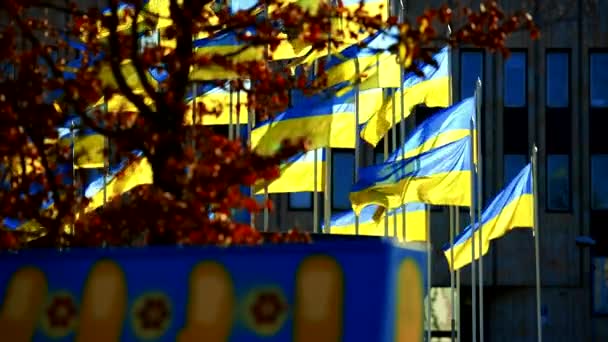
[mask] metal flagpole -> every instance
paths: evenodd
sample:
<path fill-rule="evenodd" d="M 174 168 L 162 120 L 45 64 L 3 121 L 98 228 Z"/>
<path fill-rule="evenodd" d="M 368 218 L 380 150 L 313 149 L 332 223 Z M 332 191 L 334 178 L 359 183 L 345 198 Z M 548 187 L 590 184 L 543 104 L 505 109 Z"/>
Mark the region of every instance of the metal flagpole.
<path fill-rule="evenodd" d="M 452 313 L 451 322 L 451 341 L 454 342 L 457 338 L 455 314 L 456 308 L 456 278 L 453 266 L 450 270 L 450 281 L 451 303 L 451 309 Z M 456 221 L 455 212 L 459 210 L 459 208 L 455 206 L 449 206 L 449 230 L 450 246 L 453 246 L 457 222 Z M 451 49 L 448 44 L 448 70 L 450 77 L 448 90 L 449 98 L 449 104 L 453 105 L 453 99 L 452 70 Z M 450 257 L 451 265 L 454 265 L 454 252 L 452 247 L 450 250 Z M 451 26 L 447 24 L 447 38 L 449 39 L 452 33 Z"/>
<path fill-rule="evenodd" d="M 391 132 L 392 148 L 393 152 L 398 149 L 397 142 L 397 137 L 396 118 L 396 94 L 394 89 L 391 90 L 392 112 L 392 119 Z M 390 215 L 393 216 L 393 237 L 397 238 L 397 217 L 395 211 Z M 388 207 L 387 210 L 388 212 Z"/>
<path fill-rule="evenodd" d="M 470 191 L 471 201 L 471 205 L 469 210 L 470 224 L 473 234 L 471 237 L 471 251 L 472 255 L 471 266 L 471 304 L 472 308 L 471 312 L 472 338 L 472 342 L 477 342 L 477 330 L 476 323 L 477 317 L 476 310 L 477 312 L 476 293 L 476 281 L 475 240 L 474 235 L 475 229 L 475 174 L 474 169 L 472 166 L 471 175 L 471 187 Z M 472 117 L 471 122 L 471 126 L 470 130 L 471 140 L 474 140 L 475 135 L 474 126 L 474 120 Z M 474 144 L 471 144 L 470 154 L 472 163 L 474 160 L 475 151 Z"/>
<path fill-rule="evenodd" d="M 234 139 L 233 114 L 234 103 L 233 102 L 233 91 L 231 82 L 229 82 L 229 122 L 228 137 L 231 141 L 232 140 Z"/>
<path fill-rule="evenodd" d="M 389 145 L 388 136 L 385 135 L 383 139 L 383 147 L 384 160 L 385 162 L 388 158 L 389 154 Z M 387 210 L 386 208 L 384 215 L 385 215 L 384 228 L 384 237 L 389 236 L 389 217 L 390 217 L 388 208 Z M 383 92 L 384 97 L 386 97 L 386 92 L 384 89 Z"/>
<path fill-rule="evenodd" d="M 405 68 L 401 64 L 400 71 L 400 85 L 399 89 L 400 95 L 400 112 L 401 116 L 400 127 L 400 138 L 402 146 L 405 142 L 406 136 L 405 107 L 405 103 L 404 102 L 405 98 L 403 88 Z M 406 242 L 406 204 L 402 204 L 402 231 L 403 241 Z M 399 14 L 400 23 L 405 23 L 406 9 L 405 3 L 402 0 L 400 3 L 401 10 Z M 405 158 L 405 149 L 403 149 L 403 153 L 402 158 Z"/>
<path fill-rule="evenodd" d="M 313 233 L 320 233 L 319 228 L 319 217 L 318 196 L 318 190 L 317 186 L 319 174 L 318 176 L 318 152 L 324 153 L 320 150 L 314 150 L 314 159 L 313 182 L 314 182 L 313 189 Z M 326 232 L 331 232 L 331 227 L 326 224 L 325 227 Z"/>
<path fill-rule="evenodd" d="M 354 180 L 355 184 L 358 180 L 358 176 L 360 163 L 360 148 L 359 125 L 360 109 L 359 105 L 360 97 L 360 86 L 359 81 L 360 67 L 359 63 L 358 58 L 355 58 L 355 65 L 357 78 L 355 81 L 355 125 L 354 130 L 355 136 L 354 169 Z M 355 214 L 355 235 L 359 235 L 359 216 Z"/>
<path fill-rule="evenodd" d="M 535 265 L 536 287 L 536 308 L 537 330 L 537 342 L 542 342 L 541 299 L 540 261 L 539 244 L 540 230 L 538 210 L 539 207 L 538 202 L 537 169 L 537 157 L 538 149 L 536 145 L 533 145 L 531 160 L 532 170 L 533 195 L 534 211 L 534 229 L 533 229 L 535 253 Z"/>
<path fill-rule="evenodd" d="M 75 125 L 74 121 L 71 121 L 70 127 L 71 143 L 71 148 L 72 170 L 72 184 L 74 187 L 74 189 L 76 189 L 77 179 L 76 164 L 75 157 Z M 74 235 L 75 233 L 75 225 L 73 222 L 71 225 L 71 234 Z"/>
<path fill-rule="evenodd" d="M 484 342 L 484 306 L 483 291 L 484 287 L 483 278 L 483 261 L 482 248 L 483 250 L 482 232 L 483 228 L 481 224 L 482 198 L 482 178 L 483 174 L 482 165 L 482 160 L 481 137 L 483 129 L 481 118 L 482 86 L 481 80 L 479 77 L 476 84 L 476 112 L 477 134 L 476 154 L 477 154 L 476 180 L 477 184 L 476 194 L 477 212 L 477 221 L 479 224 L 479 242 L 478 246 L 479 250 L 479 260 L 478 264 L 479 278 L 479 320 L 480 342 Z"/>
<path fill-rule="evenodd" d="M 331 194 L 332 160 L 331 147 L 327 146 L 326 149 L 326 154 L 325 156 L 326 160 L 324 169 L 325 173 L 324 206 L 324 217 L 325 227 L 329 227 L 331 219 Z M 331 57 L 331 27 L 328 34 L 327 50 L 328 49 L 327 59 L 329 60 Z M 332 5 L 335 5 L 335 0 L 332 0 Z"/>
<path fill-rule="evenodd" d="M 459 342 L 461 341 L 461 322 L 460 309 L 461 287 L 461 274 L 459 269 L 456 273 L 456 289 L 458 301 L 457 299 L 455 307 L 456 325 L 456 341 Z M 454 207 L 454 220 L 455 224 L 454 228 L 455 228 L 454 232 L 455 234 L 459 233 L 460 221 L 460 207 Z"/>
<path fill-rule="evenodd" d="M 104 137 L 103 158 L 104 158 L 103 167 L 103 204 L 104 208 L 107 202 L 107 180 L 109 168 L 108 164 L 109 164 L 108 156 L 107 151 L 108 153 L 109 144 L 108 137 Z M 108 110 L 108 105 L 106 97 L 104 95 L 104 109 L 105 115 L 107 118 Z"/>
<path fill-rule="evenodd" d="M 426 217 L 426 241 L 427 263 L 427 285 L 426 308 L 426 333 L 427 339 L 425 340 L 431 342 L 431 336 L 432 326 L 431 321 L 432 313 L 431 300 L 432 278 L 432 249 L 430 236 L 431 232 L 431 224 L 430 207 L 425 205 Z"/>

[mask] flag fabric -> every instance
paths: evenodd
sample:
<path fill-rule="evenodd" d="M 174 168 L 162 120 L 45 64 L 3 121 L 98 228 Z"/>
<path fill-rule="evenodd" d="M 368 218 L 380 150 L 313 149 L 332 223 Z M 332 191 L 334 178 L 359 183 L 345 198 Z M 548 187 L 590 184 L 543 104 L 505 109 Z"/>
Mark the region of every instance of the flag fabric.
<path fill-rule="evenodd" d="M 141 152 L 138 151 L 134 153 L 137 158 L 129 160 L 124 160 L 117 166 L 111 169 L 108 176 L 103 175 L 89 184 L 85 191 L 85 195 L 90 201 L 84 212 L 88 212 L 104 205 L 104 177 L 106 177 L 106 199 L 109 200 L 126 192 L 139 185 L 148 184 L 152 184 L 153 180 L 153 176 L 151 166 Z"/>
<path fill-rule="evenodd" d="M 487 254 L 490 246 L 490 241 L 501 237 L 511 230 L 518 228 L 534 228 L 534 208 L 532 167 L 529 163 L 494 199 L 482 213 L 481 222 L 481 241 L 482 255 Z M 452 247 L 446 245 L 443 249 L 449 265 L 458 270 L 472 262 L 472 236 L 475 240 L 475 259 L 479 259 L 480 226 L 477 222 L 474 229 L 471 224 L 457 236 Z M 451 265 L 451 253 L 452 249 L 454 254 L 454 265 Z"/>
<path fill-rule="evenodd" d="M 280 147 L 282 142 L 287 139 L 296 139 L 304 137 L 310 140 L 310 149 L 315 149 L 323 147 L 344 148 L 354 148 L 356 136 L 355 131 L 355 106 L 350 100 L 351 96 L 348 94 L 342 97 L 323 98 L 319 97 L 311 97 L 306 106 L 295 106 L 279 114 L 273 118 L 262 122 L 253 129 L 251 135 L 252 148 L 258 153 L 262 155 L 274 154 Z"/>
<path fill-rule="evenodd" d="M 354 185 L 350 194 L 350 199 L 354 210 L 358 215 L 365 206 L 375 204 L 388 209 L 399 208 L 403 203 L 420 202 L 437 205 L 471 206 L 471 180 L 472 164 L 471 159 L 472 145 L 470 136 L 411 158 L 362 168 L 359 173 L 359 181 Z"/>
<path fill-rule="evenodd" d="M 200 58 L 205 57 L 209 58 L 209 64 L 194 66 L 190 74 L 191 80 L 197 81 L 201 81 L 221 79 L 232 79 L 242 77 L 242 72 L 240 73 L 234 68 L 216 63 L 212 60 L 214 56 L 221 56 L 227 58 L 226 62 L 230 64 L 235 64 L 264 59 L 266 47 L 261 45 L 256 45 L 245 41 L 246 37 L 253 37 L 257 34 L 255 28 L 247 28 L 239 30 L 229 29 L 219 32 L 213 36 L 206 38 L 195 40 L 193 44 L 195 58 Z"/>
<path fill-rule="evenodd" d="M 449 48 L 443 48 L 440 52 L 435 55 L 434 59 L 438 67 L 428 64 L 422 65 L 420 68 L 425 76 L 421 77 L 413 73 L 407 73 L 404 77 L 404 81 L 400 91 L 393 91 L 391 97 L 388 98 L 382 106 L 370 119 L 365 126 L 361 133 L 361 137 L 366 141 L 374 146 L 378 145 L 377 144 L 392 127 L 401 121 L 401 99 L 403 96 L 404 102 L 404 118 L 408 117 L 415 106 L 423 104 L 429 107 L 447 107 L 450 103 L 450 82 L 449 59 Z M 393 122 L 393 109 L 397 113 L 395 122 Z"/>
<path fill-rule="evenodd" d="M 100 168 L 105 166 L 105 136 L 91 129 L 74 129 L 74 131 L 68 128 L 59 128 L 59 143 L 61 147 L 69 147 L 73 148 L 74 160 L 73 162 L 75 167 L 80 168 Z"/>
<path fill-rule="evenodd" d="M 230 91 L 228 82 L 223 86 L 204 86 L 198 90 L 195 98 L 192 97 L 192 91 L 188 94 L 186 100 L 187 108 L 185 113 L 184 122 L 185 125 L 191 125 L 193 120 L 192 110 L 193 106 L 193 102 L 196 103 L 196 115 L 195 119 L 197 124 L 210 125 L 227 125 L 231 123 L 230 118 L 232 114 L 232 124 L 240 123 L 238 124 L 247 124 L 248 120 L 248 95 L 246 91 L 242 90 L 238 91 Z M 204 111 L 200 114 L 199 107 L 201 103 L 204 107 Z M 237 111 L 238 113 L 238 121 L 237 118 Z"/>
<path fill-rule="evenodd" d="M 144 92 L 144 88 L 141 81 L 131 60 L 126 59 L 121 62 L 120 71 L 123 76 L 128 87 L 134 91 Z M 119 88 L 118 83 L 109 62 L 103 62 L 100 67 L 97 76 L 101 83 L 102 88 L 110 87 L 115 89 Z M 146 80 L 151 84 L 154 89 L 158 89 L 161 81 L 158 80 L 163 80 L 169 75 L 166 73 L 152 72 L 148 69 L 145 74 Z"/>
<path fill-rule="evenodd" d="M 359 90 L 379 88 L 399 87 L 401 82 L 401 65 L 397 63 L 396 55 L 387 51 L 393 46 L 398 43 L 394 30 L 390 28 L 387 32 L 381 31 L 374 34 L 350 46 L 345 49 L 330 56 L 325 63 L 327 82 L 328 87 L 340 86 L 345 87 L 351 87 L 360 82 Z"/>
<path fill-rule="evenodd" d="M 411 133 L 406 142 L 389 155 L 387 161 L 390 162 L 413 157 L 461 139 L 471 135 L 471 120 L 475 121 L 476 109 L 475 97 L 469 97 L 454 105 L 435 114 L 417 126 L 415 130 Z M 476 138 L 474 129 L 474 142 Z"/>
<path fill-rule="evenodd" d="M 288 160 L 280 166 L 280 176 L 268 184 L 267 189 L 268 193 L 315 192 L 315 181 L 314 176 L 315 162 L 315 153 L 317 157 L 317 163 L 316 167 L 317 171 L 316 188 L 317 192 L 322 192 L 324 183 L 323 171 L 326 163 L 325 150 L 323 148 L 300 153 Z M 264 194 L 264 184 L 258 184 L 255 188 L 256 194 Z"/>
<path fill-rule="evenodd" d="M 397 238 L 401 241 L 403 241 L 404 222 L 403 205 L 388 212 L 388 217 L 383 214 L 378 222 L 374 216 L 378 208 L 375 204 L 364 208 L 359 216 L 359 234 L 371 236 L 383 236 L 385 231 L 385 221 L 388 220 L 388 235 L 395 238 L 395 222 L 396 220 Z M 422 203 L 408 203 L 405 207 L 405 242 L 426 241 L 426 235 L 428 222 L 426 205 Z M 332 234 L 355 235 L 355 214 L 352 210 L 332 216 L 329 229 L 323 226 L 324 231 Z"/>

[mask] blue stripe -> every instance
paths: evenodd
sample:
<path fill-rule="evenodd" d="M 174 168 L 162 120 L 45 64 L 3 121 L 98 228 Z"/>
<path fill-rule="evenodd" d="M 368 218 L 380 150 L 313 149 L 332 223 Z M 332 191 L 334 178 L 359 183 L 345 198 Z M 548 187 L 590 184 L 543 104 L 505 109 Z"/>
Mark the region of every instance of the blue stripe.
<path fill-rule="evenodd" d="M 389 162 L 401 159 L 401 156 L 417 148 L 426 142 L 452 130 L 470 129 L 471 125 L 471 120 L 474 120 L 476 107 L 475 101 L 475 97 L 470 97 L 446 109 L 442 110 L 426 120 L 415 129 L 405 143 L 392 153 L 387 160 Z"/>
<path fill-rule="evenodd" d="M 467 171 L 471 171 L 471 138 L 468 136 L 457 141 L 411 158 L 367 167 L 360 169 L 359 180 L 353 187 L 351 192 L 356 192 L 361 191 L 376 185 L 386 185 L 395 184 L 406 178 L 423 177 L 428 177 L 437 174 L 450 172 Z"/>
<path fill-rule="evenodd" d="M 502 211 L 506 206 L 515 201 L 524 195 L 529 195 L 533 194 L 533 181 L 531 164 L 527 164 L 519 173 L 492 201 L 482 213 L 481 225 L 485 225 L 492 219 L 500 215 Z M 475 231 L 477 231 L 480 225 L 477 223 L 474 230 L 470 224 L 461 234 L 457 236 L 454 242 L 454 245 L 462 244 L 469 240 Z M 447 244 L 442 248 L 444 251 L 449 249 L 451 245 Z"/>

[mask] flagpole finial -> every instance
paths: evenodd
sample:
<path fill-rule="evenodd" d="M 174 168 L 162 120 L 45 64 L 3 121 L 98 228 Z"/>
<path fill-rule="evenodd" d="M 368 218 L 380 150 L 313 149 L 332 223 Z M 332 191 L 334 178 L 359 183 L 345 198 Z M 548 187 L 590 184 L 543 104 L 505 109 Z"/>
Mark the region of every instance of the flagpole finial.
<path fill-rule="evenodd" d="M 482 83 L 481 79 L 479 76 L 477 79 L 477 83 L 476 83 L 478 87 L 481 87 Z"/>
<path fill-rule="evenodd" d="M 537 153 L 538 152 L 538 148 L 536 144 L 534 144 L 532 148 L 533 153 Z"/>
<path fill-rule="evenodd" d="M 451 25 L 448 24 L 447 27 L 448 33 L 448 37 L 452 35 L 452 32 Z"/>

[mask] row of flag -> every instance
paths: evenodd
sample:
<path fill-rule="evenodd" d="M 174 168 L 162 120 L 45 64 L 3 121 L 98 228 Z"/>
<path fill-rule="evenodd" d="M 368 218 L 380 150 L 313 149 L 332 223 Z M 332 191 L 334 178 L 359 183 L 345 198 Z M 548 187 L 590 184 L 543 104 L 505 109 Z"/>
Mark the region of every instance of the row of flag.
<path fill-rule="evenodd" d="M 379 235 L 383 225 L 390 220 L 402 222 L 403 228 L 400 236 L 409 241 L 425 240 L 428 221 L 428 207 L 422 204 L 472 207 L 474 200 L 472 191 L 476 158 L 475 147 L 476 130 L 474 126 L 475 98 L 469 98 L 449 108 L 450 94 L 449 48 L 442 49 L 434 57 L 437 66 L 424 64 L 419 66 L 424 76 L 404 72 L 394 56 L 386 51 L 397 42 L 392 30 L 369 35 L 363 39 L 363 44 L 354 44 L 324 57 L 329 90 L 312 98 L 294 92 L 293 107 L 271 119 L 254 125 L 249 138 L 252 146 L 259 154 L 273 154 L 280 146 L 280 142 L 287 138 L 309 137 L 312 150 L 287 160 L 281 167 L 281 177 L 267 184 L 256 184 L 255 194 L 290 192 L 323 191 L 327 148 L 356 148 L 357 140 L 362 139 L 374 146 L 401 120 L 409 116 L 415 106 L 421 104 L 431 107 L 449 107 L 419 125 L 400 148 L 395 150 L 383 164 L 361 168 L 350 195 L 354 211 L 334 216 L 326 230 L 333 232 L 350 232 L 348 222 L 360 224 L 359 231 Z M 209 107 L 219 104 L 222 108 L 219 116 L 204 116 L 202 124 L 248 124 L 246 93 L 233 91 L 226 86 L 203 85 L 194 88 L 184 101 L 188 103 L 203 103 Z M 75 166 L 83 168 L 99 168 L 105 165 L 104 147 L 106 139 L 92 131 L 63 129 L 59 141 L 72 143 L 76 155 Z M 200 54 L 233 53 L 242 47 L 241 34 L 256 34 L 251 27 L 242 32 L 228 31 L 193 41 L 193 50 Z M 111 179 L 103 176 L 103 182 L 94 181 L 84 193 L 89 198 L 98 198 L 103 189 L 109 198 L 131 187 L 120 186 L 120 191 L 107 191 L 109 187 L 116 188 Z M 220 67 L 192 71 L 193 80 L 201 81 L 239 77 Z M 94 107 L 103 106 L 106 112 L 136 110 L 128 100 L 118 95 L 108 100 L 101 99 Z M 134 184 L 151 182 L 151 173 L 144 157 L 136 159 L 137 166 L 121 165 L 132 170 Z M 142 87 L 131 63 L 124 62 L 122 70 L 130 86 L 137 90 Z M 264 58 L 263 53 L 252 47 L 241 51 L 236 58 L 240 61 Z M 168 75 L 150 69 L 149 81 L 156 85 Z M 101 68 L 102 81 L 109 85 L 114 82 L 112 72 Z M 184 124 L 193 124 L 194 117 L 190 111 L 184 118 Z M 165 5 L 159 1 L 151 1 L 146 4 L 157 9 Z M 77 68 L 80 62 L 76 60 L 70 66 Z M 92 200 L 92 206 L 99 206 L 99 200 Z M 502 227 L 504 233 L 513 227 Z M 74 71 L 65 70 L 67 77 Z"/>

